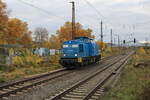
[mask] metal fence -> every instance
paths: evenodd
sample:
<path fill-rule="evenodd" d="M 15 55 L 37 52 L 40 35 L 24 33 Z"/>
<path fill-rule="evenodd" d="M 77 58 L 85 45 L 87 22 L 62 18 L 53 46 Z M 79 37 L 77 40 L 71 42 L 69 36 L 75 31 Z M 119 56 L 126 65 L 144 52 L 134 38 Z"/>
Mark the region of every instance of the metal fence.
<path fill-rule="evenodd" d="M 16 56 L 25 56 L 30 53 L 30 54 L 37 55 L 41 57 L 43 57 L 57 55 L 61 54 L 61 50 L 52 49 L 44 48 L 24 48 L 23 46 L 19 45 L 0 45 L 0 64 L 8 64 L 8 65 L 12 64 L 13 61 L 12 60 L 13 57 Z M 29 51 L 28 52 L 28 53 L 25 52 Z"/>

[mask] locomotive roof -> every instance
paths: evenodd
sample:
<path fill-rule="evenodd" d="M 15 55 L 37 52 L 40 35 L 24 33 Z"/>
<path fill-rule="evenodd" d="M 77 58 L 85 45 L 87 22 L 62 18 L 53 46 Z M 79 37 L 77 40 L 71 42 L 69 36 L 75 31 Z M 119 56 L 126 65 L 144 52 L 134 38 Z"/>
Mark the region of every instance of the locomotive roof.
<path fill-rule="evenodd" d="M 75 37 L 75 39 L 87 39 L 94 40 L 92 38 L 86 37 Z"/>
<path fill-rule="evenodd" d="M 68 44 L 72 43 L 70 44 L 75 43 L 80 43 L 91 42 L 87 40 L 93 40 L 93 39 L 86 37 L 76 37 L 75 40 L 69 40 L 64 42 L 64 44 L 67 44 L 70 43 Z"/>

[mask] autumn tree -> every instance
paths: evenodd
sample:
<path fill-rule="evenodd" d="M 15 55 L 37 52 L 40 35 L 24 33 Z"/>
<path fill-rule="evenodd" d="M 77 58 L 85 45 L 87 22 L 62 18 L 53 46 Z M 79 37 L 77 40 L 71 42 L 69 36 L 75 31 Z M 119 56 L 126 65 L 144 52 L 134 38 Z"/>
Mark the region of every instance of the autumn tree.
<path fill-rule="evenodd" d="M 61 43 L 67 40 L 71 40 L 72 25 L 72 23 L 70 22 L 66 22 L 58 31 L 57 29 L 57 34 L 59 39 Z M 92 35 L 92 29 L 88 28 L 89 29 L 84 29 L 82 25 L 80 23 L 76 23 L 76 32 L 75 37 L 85 36 L 90 38 L 94 38 L 94 35 Z"/>
<path fill-rule="evenodd" d="M 15 43 L 20 44 L 30 44 L 32 42 L 31 33 L 28 29 L 28 27 L 27 23 L 20 20 L 16 18 L 14 18 L 10 19 L 7 14 L 6 4 L 1 1 L 3 0 L 0 0 L 0 44 L 17 44 Z"/>
<path fill-rule="evenodd" d="M 52 49 L 60 49 L 61 47 L 61 46 L 58 36 L 52 35 L 51 36 L 49 39 L 49 48 Z"/>
<path fill-rule="evenodd" d="M 35 29 L 34 34 L 34 41 L 37 43 L 44 43 L 44 42 L 48 41 L 48 33 L 47 29 L 42 27 L 39 27 Z"/>
<path fill-rule="evenodd" d="M 99 47 L 99 49 L 101 49 L 102 45 L 105 50 L 107 47 L 107 43 L 103 42 L 103 43 L 99 40 L 98 39 L 97 43 Z"/>
<path fill-rule="evenodd" d="M 32 44 L 32 41 L 31 32 L 27 33 L 24 34 L 19 42 L 19 43 L 24 45 L 28 45 Z"/>
<path fill-rule="evenodd" d="M 1 1 L 3 0 L 0 0 L 0 44 L 2 44 L 6 42 L 4 37 L 7 32 L 7 27 L 8 23 L 7 25 L 8 19 L 6 7 L 6 4 Z"/>
<path fill-rule="evenodd" d="M 28 28 L 28 24 L 27 23 L 20 20 L 16 18 L 11 18 L 13 19 L 9 19 L 8 24 L 8 31 L 7 35 L 4 36 L 8 37 L 6 39 L 8 44 L 30 44 L 32 42 L 31 33 Z"/>

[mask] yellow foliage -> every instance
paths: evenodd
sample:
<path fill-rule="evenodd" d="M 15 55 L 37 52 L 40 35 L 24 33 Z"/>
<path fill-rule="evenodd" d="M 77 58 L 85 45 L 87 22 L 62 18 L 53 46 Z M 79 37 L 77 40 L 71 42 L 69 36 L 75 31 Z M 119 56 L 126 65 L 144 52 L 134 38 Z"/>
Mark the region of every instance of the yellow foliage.
<path fill-rule="evenodd" d="M 150 59 L 150 54 L 146 52 L 150 51 L 148 50 L 143 49 L 145 48 L 139 48 L 136 53 L 133 57 L 134 60 L 135 58 L 135 61 L 140 62 L 144 62 L 148 61 L 149 63 Z"/>
<path fill-rule="evenodd" d="M 23 56 L 17 56 L 13 57 L 13 63 L 17 65 L 24 65 L 28 64 L 35 65 L 41 62 L 42 60 L 42 58 L 37 55 L 33 55 L 33 54 L 30 50 L 26 49 L 24 49 L 23 52 Z"/>
<path fill-rule="evenodd" d="M 111 50 L 112 49 L 108 48 L 107 47 L 106 52 L 111 52 Z"/>
<path fill-rule="evenodd" d="M 110 56 L 111 54 L 111 49 L 110 48 L 106 48 L 105 55 L 106 56 Z"/>
<path fill-rule="evenodd" d="M 146 50 L 145 52 L 144 48 L 140 48 L 140 50 L 139 48 L 137 52 L 142 55 L 142 54 L 146 54 Z"/>
<path fill-rule="evenodd" d="M 103 48 L 106 49 L 107 47 L 107 43 L 103 42 L 103 43 L 99 40 L 98 39 L 97 43 L 99 47 L 100 50 L 102 44 L 103 46 Z"/>
<path fill-rule="evenodd" d="M 7 25 L 8 19 L 7 10 L 6 5 L 3 0 L 0 0 L 0 44 L 2 44 L 6 43 L 6 39 L 4 37 L 7 32 L 8 32 L 7 28 L 8 24 Z"/>
<path fill-rule="evenodd" d="M 61 48 L 61 44 L 59 39 L 58 36 L 52 35 L 51 36 L 49 39 L 49 47 L 47 48 L 56 49 L 60 49 Z M 57 46 L 56 44 L 57 42 Z"/>
<path fill-rule="evenodd" d="M 23 61 L 22 57 L 18 56 L 14 56 L 16 57 L 13 57 L 13 63 L 19 65 L 23 65 L 24 64 Z"/>
<path fill-rule="evenodd" d="M 23 71 L 19 69 L 14 70 L 13 72 L 5 74 L 3 74 L 3 76 L 9 79 L 19 78 L 20 77 L 25 75 Z"/>
<path fill-rule="evenodd" d="M 133 58 L 134 59 L 137 61 L 139 61 L 141 57 L 138 55 L 134 55 Z"/>
<path fill-rule="evenodd" d="M 27 44 L 31 43 L 32 39 L 31 38 L 31 33 L 28 29 L 28 24 L 26 22 L 20 21 L 22 20 L 15 18 L 11 18 L 13 19 L 9 19 L 8 22 L 8 30 L 7 34 L 5 34 L 6 39 L 9 44 L 17 44 L 15 43 L 23 44 Z"/>
<path fill-rule="evenodd" d="M 58 63 L 58 61 L 59 57 L 55 55 L 50 57 L 50 62 L 53 63 Z"/>
<path fill-rule="evenodd" d="M 9 53 L 11 56 L 14 55 L 14 49 L 12 47 L 9 51 Z"/>
<path fill-rule="evenodd" d="M 71 40 L 71 34 L 70 34 L 72 30 L 72 23 L 71 22 L 67 22 L 59 29 L 58 29 L 56 34 L 58 35 L 58 40 L 59 38 L 60 43 L 62 43 L 67 40 Z M 75 23 L 76 25 L 76 32 L 75 37 L 79 37 L 83 36 L 86 37 L 93 38 L 96 36 L 92 35 L 92 29 L 88 28 L 89 29 L 84 29 L 82 25 L 79 23 Z"/>

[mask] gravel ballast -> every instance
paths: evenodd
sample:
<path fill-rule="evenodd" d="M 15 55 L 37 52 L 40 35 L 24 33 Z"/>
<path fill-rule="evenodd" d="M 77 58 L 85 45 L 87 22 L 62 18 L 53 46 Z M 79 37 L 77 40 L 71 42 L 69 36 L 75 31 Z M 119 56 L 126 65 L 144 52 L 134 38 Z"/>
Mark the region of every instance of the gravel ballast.
<path fill-rule="evenodd" d="M 86 67 L 81 68 L 73 70 L 70 70 L 72 73 L 66 75 L 50 81 L 46 83 L 44 83 L 39 86 L 37 86 L 28 90 L 26 91 L 28 92 L 19 93 L 15 95 L 17 96 L 12 96 L 7 98 L 7 100 L 45 100 L 46 98 L 50 98 L 50 97 L 55 95 L 56 94 L 57 94 L 70 86 L 71 86 L 85 77 L 91 73 L 92 73 L 97 70 L 103 67 L 108 64 L 108 60 L 104 61 L 100 61 L 102 62 L 100 64 L 90 65 Z M 115 60 L 117 57 L 113 58 L 112 57 L 112 61 L 116 61 Z"/>

